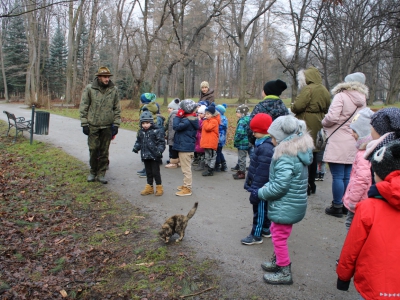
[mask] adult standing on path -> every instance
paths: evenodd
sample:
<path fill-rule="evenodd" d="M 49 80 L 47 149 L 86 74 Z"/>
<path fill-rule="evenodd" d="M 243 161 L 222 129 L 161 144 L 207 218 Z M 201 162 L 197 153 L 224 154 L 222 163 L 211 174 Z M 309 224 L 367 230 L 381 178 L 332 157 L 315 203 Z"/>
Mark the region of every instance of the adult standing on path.
<path fill-rule="evenodd" d="M 208 103 L 208 105 L 207 106 L 214 102 L 214 90 L 212 89 L 210 89 L 209 84 L 207 81 L 203 81 L 200 86 L 201 90 L 199 102 L 202 101 L 207 101 Z"/>
<path fill-rule="evenodd" d="M 314 67 L 309 67 L 308 69 L 299 71 L 298 76 L 298 80 L 300 92 L 292 106 L 291 110 L 299 120 L 304 120 L 310 133 L 315 147 L 318 130 L 319 132 L 322 127 L 321 121 L 324 119 L 325 115 L 328 111 L 331 100 L 330 93 L 322 84 L 322 79 L 319 70 Z M 313 153 L 313 163 L 308 167 L 309 171 L 308 185 L 307 194 L 315 193 L 316 189 L 315 180 L 317 168 L 317 156 L 319 149 L 314 148 Z"/>
<path fill-rule="evenodd" d="M 106 185 L 105 173 L 107 169 L 109 156 L 109 148 L 112 137 L 116 135 L 121 122 L 120 116 L 121 112 L 120 102 L 117 88 L 110 79 L 112 75 L 110 71 L 107 67 L 100 67 L 95 75 L 96 76 L 92 83 L 87 85 L 83 92 L 79 109 L 82 129 L 84 134 L 88 136 L 88 142 L 90 158 L 90 173 L 87 178 L 88 183 L 96 180 Z"/>
<path fill-rule="evenodd" d="M 358 72 L 345 76 L 345 82 L 337 84 L 331 91 L 334 96 L 330 107 L 328 113 L 322 121 L 323 126 L 329 139 L 326 146 L 323 161 L 328 162 L 332 177 L 332 190 L 333 198 L 332 205 L 324 210 L 326 214 L 337 217 L 342 217 L 345 209 L 343 206 L 342 198 L 349 182 L 350 174 L 357 150 L 356 146 L 356 142 L 352 135 L 352 130 L 349 126 L 353 116 L 360 110 L 366 107 L 366 99 L 368 96 L 368 88 L 365 84 L 365 74 Z"/>

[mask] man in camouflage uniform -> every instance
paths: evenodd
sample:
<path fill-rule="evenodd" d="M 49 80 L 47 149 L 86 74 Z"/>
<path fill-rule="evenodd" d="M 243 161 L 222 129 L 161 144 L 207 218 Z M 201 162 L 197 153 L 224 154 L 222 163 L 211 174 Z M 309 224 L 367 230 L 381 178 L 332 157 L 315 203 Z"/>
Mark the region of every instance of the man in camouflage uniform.
<path fill-rule="evenodd" d="M 87 85 L 82 95 L 79 111 L 82 129 L 84 134 L 88 136 L 88 142 L 90 157 L 90 173 L 87 178 L 88 183 L 96 180 L 106 185 L 105 174 L 108 166 L 109 148 L 112 137 L 116 135 L 121 122 L 120 116 L 121 112 L 120 102 L 117 88 L 110 79 L 112 75 L 107 67 L 100 67 L 95 75 L 96 76 L 92 83 Z"/>

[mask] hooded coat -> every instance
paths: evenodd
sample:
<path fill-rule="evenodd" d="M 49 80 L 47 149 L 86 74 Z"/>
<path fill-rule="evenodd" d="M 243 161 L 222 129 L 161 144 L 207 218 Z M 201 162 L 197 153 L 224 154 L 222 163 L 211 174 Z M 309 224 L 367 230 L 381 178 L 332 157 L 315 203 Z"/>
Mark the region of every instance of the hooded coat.
<path fill-rule="evenodd" d="M 322 128 L 321 122 L 328 111 L 331 100 L 330 92 L 322 84 L 322 80 L 319 70 L 313 67 L 311 67 L 306 70 L 301 70 L 299 73 L 299 86 L 303 86 L 292 107 L 292 112 L 296 114 L 296 118 L 305 121 L 308 129 L 313 139 L 315 145 L 318 131 Z M 318 149 L 313 151 L 319 151 Z"/>
<path fill-rule="evenodd" d="M 349 126 L 352 120 L 352 116 L 355 116 L 359 110 L 366 107 L 366 99 L 368 95 L 368 88 L 363 84 L 356 82 L 344 82 L 339 84 L 332 89 L 332 93 L 334 97 L 329 109 L 328 113 L 322 121 L 322 124 L 326 132 L 326 136 L 329 138 L 326 146 L 323 160 L 326 162 L 342 164 L 352 164 L 354 160 L 357 150 L 355 146 L 356 142 L 352 135 L 352 130 Z M 339 126 L 340 128 L 335 132 L 334 132 Z"/>
<path fill-rule="evenodd" d="M 88 84 L 83 92 L 79 109 L 80 115 L 81 125 L 86 126 L 88 125 L 102 127 L 111 127 L 112 123 L 115 126 L 119 127 L 121 120 L 120 116 L 121 112 L 120 102 L 117 88 L 111 80 L 106 88 L 99 85 L 98 78 L 96 77 L 91 84 Z"/>
<path fill-rule="evenodd" d="M 339 280 L 349 285 L 351 279 L 354 275 L 354 284 L 356 289 L 364 299 L 388 299 L 389 297 L 398 298 L 400 283 L 399 268 L 400 270 L 400 257 L 399 253 L 400 245 L 400 235 L 396 232 L 400 225 L 400 171 L 398 170 L 389 174 L 384 180 L 371 187 L 371 192 L 375 186 L 380 195 L 374 196 L 359 202 L 356 207 L 356 212 L 345 241 L 341 252 L 338 265 L 336 270 Z M 379 199 L 380 196 L 384 199 Z"/>
<path fill-rule="evenodd" d="M 212 117 L 208 119 L 204 119 L 202 125 L 202 132 L 201 136 L 200 147 L 206 149 L 210 149 L 217 150 L 218 146 L 219 136 L 219 126 L 221 122 L 220 114 L 216 110 Z"/>
<path fill-rule="evenodd" d="M 268 201 L 268 217 L 272 222 L 280 224 L 294 224 L 302 220 L 305 216 L 307 205 L 308 167 L 311 163 L 313 158 L 312 149 L 314 148 L 311 136 L 307 132 L 303 132 L 297 135 L 292 135 L 285 139 L 275 147 L 274 153 L 270 167 L 269 181 L 263 187 L 258 190 L 258 197 L 263 200 Z"/>

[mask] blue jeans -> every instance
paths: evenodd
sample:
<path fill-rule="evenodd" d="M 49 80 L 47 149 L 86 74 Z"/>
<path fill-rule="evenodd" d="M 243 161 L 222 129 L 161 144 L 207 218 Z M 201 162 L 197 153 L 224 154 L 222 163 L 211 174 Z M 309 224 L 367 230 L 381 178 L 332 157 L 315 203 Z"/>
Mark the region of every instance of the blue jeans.
<path fill-rule="evenodd" d="M 329 163 L 330 171 L 332 175 L 332 187 L 333 201 L 333 205 L 338 207 L 342 207 L 343 205 L 342 199 L 346 190 L 349 180 L 352 167 L 352 164 L 347 164 Z"/>

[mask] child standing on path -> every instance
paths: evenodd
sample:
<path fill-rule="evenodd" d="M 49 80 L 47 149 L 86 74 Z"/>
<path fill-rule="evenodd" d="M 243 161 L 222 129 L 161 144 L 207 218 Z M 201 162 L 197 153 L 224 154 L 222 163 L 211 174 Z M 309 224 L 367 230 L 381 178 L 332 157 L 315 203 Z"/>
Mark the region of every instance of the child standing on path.
<path fill-rule="evenodd" d="M 228 120 L 226 116 L 224 115 L 226 111 L 226 104 L 221 104 L 223 105 L 218 105 L 217 104 L 216 109 L 220 114 L 221 121 L 219 127 L 219 138 L 217 151 L 216 164 L 215 171 L 219 172 L 220 171 L 226 172 L 227 171 L 227 167 L 225 158 L 223 153 L 222 150 L 226 143 L 226 139 L 228 126 Z"/>
<path fill-rule="evenodd" d="M 214 167 L 215 167 L 217 153 L 219 134 L 220 114 L 216 110 L 214 105 L 211 105 L 205 109 L 205 119 L 202 125 L 202 132 L 200 144 L 201 148 L 204 148 L 205 154 L 205 164 L 207 169 L 201 174 L 204 176 L 213 176 Z"/>
<path fill-rule="evenodd" d="M 353 131 L 353 136 L 357 142 L 356 143 L 356 148 L 358 149 L 352 168 L 348 185 L 343 198 L 343 204 L 348 209 L 345 224 L 347 231 L 348 231 L 353 220 L 356 204 L 362 200 L 368 197 L 367 193 L 371 184 L 371 172 L 370 170 L 371 166 L 370 162 L 363 157 L 365 153 L 366 146 L 372 139 L 370 132 L 370 124 L 371 118 L 374 113 L 370 108 L 364 108 L 358 112 L 350 124 L 350 127 Z"/>
<path fill-rule="evenodd" d="M 238 149 L 238 170 L 236 174 L 232 174 L 234 179 L 245 179 L 246 163 L 246 157 L 247 155 L 251 156 L 250 149 L 253 149 L 249 145 L 248 134 L 250 118 L 248 114 L 249 110 L 246 104 L 241 104 L 243 105 L 238 106 L 236 111 L 236 115 L 238 118 L 235 134 L 234 141 L 234 147 Z"/>
<path fill-rule="evenodd" d="M 362 299 L 383 299 L 398 298 L 400 283 L 399 269 L 400 265 L 399 251 L 400 247 L 400 235 L 396 232 L 400 225 L 400 140 L 394 140 L 384 145 L 372 155 L 371 161 L 375 176 L 375 184 L 370 187 L 368 194 L 368 199 L 363 200 L 357 204 L 353 221 L 346 238 L 341 252 L 336 272 L 338 276 L 337 285 L 338 290 L 348 291 L 351 279 L 354 275 L 354 284 L 356 289 L 361 295 Z"/>
<path fill-rule="evenodd" d="M 163 130 L 154 125 L 154 120 L 152 114 L 145 107 L 140 117 L 141 128 L 137 134 L 137 139 L 132 151 L 136 153 L 141 152 L 142 161 L 144 162 L 147 180 L 147 183 L 144 190 L 141 191 L 141 195 L 149 195 L 154 193 L 153 182 L 154 180 L 156 183 L 156 196 L 160 196 L 163 195 L 163 188 L 161 180 L 160 167 L 158 160 L 161 159 L 163 151 L 165 150 L 165 142 Z"/>
<path fill-rule="evenodd" d="M 291 262 L 287 242 L 292 230 L 293 225 L 303 219 L 305 215 L 307 206 L 308 168 L 312 161 L 314 144 L 312 138 L 306 130 L 306 125 L 304 121 L 298 120 L 292 116 L 280 116 L 271 125 L 268 131 L 271 136 L 275 148 L 270 168 L 269 181 L 262 188 L 252 191 L 253 195 L 258 197 L 263 200 L 268 201 L 268 217 L 271 221 L 271 230 L 274 253 L 272 260 L 262 263 L 262 268 L 269 273 L 264 274 L 264 280 L 270 284 L 292 284 Z"/>
<path fill-rule="evenodd" d="M 262 237 L 271 237 L 270 230 L 270 221 L 267 216 L 268 212 L 268 203 L 265 201 L 261 201 L 252 191 L 260 188 L 269 181 L 269 174 L 271 162 L 274 151 L 274 146 L 270 137 L 268 130 L 272 122 L 272 117 L 264 113 L 259 113 L 250 121 L 250 127 L 256 139 L 254 152 L 250 159 L 250 164 L 244 187 L 247 191 L 251 193 L 249 199 L 253 209 L 253 225 L 250 235 L 240 241 L 241 243 L 246 245 L 261 244 L 263 241 Z"/>
<path fill-rule="evenodd" d="M 173 149 L 173 143 L 175 131 L 173 129 L 173 120 L 177 113 L 179 109 L 180 98 L 175 98 L 168 106 L 168 110 L 169 114 L 168 119 L 165 125 L 164 130 L 167 142 L 167 144 L 169 147 L 169 163 L 164 167 L 167 168 L 177 168 L 179 163 L 178 152 L 174 150 Z"/>
<path fill-rule="evenodd" d="M 198 164 L 194 170 L 197 171 L 201 171 L 205 169 L 205 163 L 204 150 L 200 145 L 202 133 L 202 125 L 204 120 L 206 105 L 202 105 L 198 107 L 197 112 L 199 123 L 199 127 L 197 131 L 196 137 L 195 152 L 195 161 L 196 159 L 196 153 L 197 155 L 197 163 L 192 164 L 194 165 Z"/>
<path fill-rule="evenodd" d="M 194 154 L 196 135 L 199 124 L 197 116 L 195 112 L 197 105 L 192 99 L 186 99 L 180 102 L 180 108 L 176 116 L 173 121 L 173 128 L 175 131 L 173 149 L 178 151 L 179 159 L 184 177 L 182 186 L 177 187 L 178 192 L 175 194 L 178 196 L 188 196 L 192 195 L 192 175 L 191 164 Z"/>

